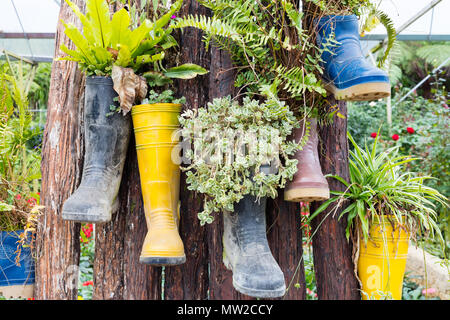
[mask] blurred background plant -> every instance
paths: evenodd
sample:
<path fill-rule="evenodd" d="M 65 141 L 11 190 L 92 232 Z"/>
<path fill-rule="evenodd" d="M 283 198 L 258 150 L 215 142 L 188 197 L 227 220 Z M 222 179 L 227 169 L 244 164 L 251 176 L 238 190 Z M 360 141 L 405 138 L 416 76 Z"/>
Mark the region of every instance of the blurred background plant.
<path fill-rule="evenodd" d="M 86 223 L 88 224 L 83 224 L 80 233 L 80 257 L 79 268 L 78 291 L 78 300 L 91 300 L 93 293 L 93 268 L 95 252 L 94 229 L 93 224 Z"/>
<path fill-rule="evenodd" d="M 0 217 L 0 231 L 10 231 L 24 229 L 30 221 L 33 208 L 39 205 L 40 191 L 40 145 L 30 147 L 28 142 L 41 132 L 38 128 L 34 128 L 31 114 L 28 106 L 27 85 L 23 73 L 12 73 L 8 64 L 3 64 L 0 68 L 0 191 L 0 209 L 3 213 Z"/>

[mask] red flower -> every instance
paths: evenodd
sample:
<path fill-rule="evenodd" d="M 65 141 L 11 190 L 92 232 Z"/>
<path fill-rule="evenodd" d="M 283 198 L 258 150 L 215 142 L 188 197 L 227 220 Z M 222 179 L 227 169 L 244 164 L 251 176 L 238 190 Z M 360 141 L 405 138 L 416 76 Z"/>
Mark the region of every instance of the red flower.
<path fill-rule="evenodd" d="M 19 194 L 18 193 L 15 197 L 15 199 L 20 200 L 21 199 L 21 195 Z"/>
<path fill-rule="evenodd" d="M 370 136 L 373 138 L 376 138 L 377 137 L 377 133 L 376 132 L 372 132 Z"/>
<path fill-rule="evenodd" d="M 407 127 L 407 129 L 406 129 L 409 134 L 412 134 L 416 131 L 411 127 Z"/>
<path fill-rule="evenodd" d="M 93 281 L 87 281 L 82 284 L 84 286 L 86 286 L 93 285 Z"/>
<path fill-rule="evenodd" d="M 33 198 L 29 198 L 27 201 L 29 205 L 34 205 L 38 202 L 37 201 L 36 199 L 32 197 Z"/>
<path fill-rule="evenodd" d="M 395 142 L 396 141 L 399 139 L 399 135 L 398 134 L 394 134 L 393 136 L 392 134 L 392 138 Z"/>

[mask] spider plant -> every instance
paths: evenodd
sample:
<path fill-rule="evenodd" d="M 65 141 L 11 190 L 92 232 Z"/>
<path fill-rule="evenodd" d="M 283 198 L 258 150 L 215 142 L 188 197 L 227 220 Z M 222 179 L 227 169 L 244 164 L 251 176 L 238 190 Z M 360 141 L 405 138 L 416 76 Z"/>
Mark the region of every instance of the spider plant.
<path fill-rule="evenodd" d="M 405 164 L 418 159 L 407 156 L 397 156 L 397 146 L 380 152 L 377 151 L 378 134 L 370 150 L 367 143 L 364 149 L 358 146 L 349 133 L 348 138 L 354 147 L 354 151 L 350 151 L 349 167 L 350 177 L 350 182 L 345 181 L 342 177 L 335 175 L 327 175 L 338 180 L 346 186 L 345 192 L 331 191 L 335 196 L 324 203 L 311 215 L 310 220 L 326 209 L 332 203 L 336 203 L 336 209 L 347 199 L 351 203 L 341 212 L 339 219 L 347 214 L 346 238 L 349 239 L 353 231 L 361 233 L 366 244 L 368 239 L 370 226 L 374 223 L 381 223 L 383 217 L 393 225 L 397 223 L 401 229 L 405 229 L 413 235 L 417 233 L 422 234 L 427 233 L 432 237 L 436 236 L 442 241 L 442 236 L 436 220 L 435 202 L 448 207 L 447 198 L 436 190 L 424 184 L 426 180 L 434 178 L 406 171 Z"/>

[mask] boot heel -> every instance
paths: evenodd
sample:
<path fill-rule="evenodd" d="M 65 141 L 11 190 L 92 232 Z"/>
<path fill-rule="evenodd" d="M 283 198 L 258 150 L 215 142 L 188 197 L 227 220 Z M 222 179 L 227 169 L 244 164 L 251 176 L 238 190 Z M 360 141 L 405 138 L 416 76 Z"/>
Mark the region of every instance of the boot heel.
<path fill-rule="evenodd" d="M 369 101 L 376 100 L 390 96 L 390 84 L 382 82 L 375 82 L 371 83 L 365 83 L 357 85 L 344 89 L 338 89 L 334 90 L 334 94 L 337 100 L 356 101 Z"/>

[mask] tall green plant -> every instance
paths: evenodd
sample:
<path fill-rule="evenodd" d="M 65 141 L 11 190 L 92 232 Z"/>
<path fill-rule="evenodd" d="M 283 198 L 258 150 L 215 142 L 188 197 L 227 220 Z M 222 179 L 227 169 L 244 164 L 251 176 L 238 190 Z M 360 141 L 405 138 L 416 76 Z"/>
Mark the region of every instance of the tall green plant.
<path fill-rule="evenodd" d="M 86 16 L 82 13 L 78 7 L 70 1 L 65 0 L 80 20 L 83 27 L 83 34 L 71 23 L 66 23 L 62 21 L 65 27 L 65 33 L 72 41 L 77 48 L 71 51 L 66 45 L 62 44 L 60 49 L 69 56 L 59 59 L 77 61 L 81 68 L 89 75 L 110 75 L 113 66 L 130 67 L 136 72 L 143 72 L 150 68 L 159 74 L 161 78 L 167 79 L 172 78 L 190 77 L 207 72 L 202 68 L 189 64 L 166 70 L 161 63 L 165 56 L 165 50 L 177 45 L 176 41 L 171 34 L 173 30 L 170 26 L 173 16 L 180 8 L 183 0 L 178 0 L 161 16 L 153 21 L 146 18 L 141 18 L 140 25 L 135 28 L 131 28 L 134 23 L 130 14 L 124 7 L 110 17 L 109 7 L 106 0 L 86 0 Z"/>
<path fill-rule="evenodd" d="M 349 204 L 342 212 L 339 217 L 347 216 L 346 235 L 348 239 L 354 230 L 357 235 L 362 234 L 364 241 L 368 239 L 370 226 L 375 221 L 379 222 L 382 216 L 387 217 L 392 223 L 396 222 L 414 235 L 415 232 L 428 233 L 430 237 L 437 237 L 442 241 L 441 231 L 436 223 L 435 201 L 448 208 L 447 198 L 434 189 L 425 185 L 424 181 L 433 177 L 427 176 L 419 176 L 404 169 L 405 165 L 416 159 L 408 156 L 398 156 L 397 151 L 398 147 L 394 147 L 381 152 L 377 151 L 378 136 L 375 140 L 371 149 L 366 145 L 364 149 L 358 146 L 350 134 L 349 139 L 355 150 L 350 152 L 349 166 L 350 178 L 349 183 L 337 175 L 329 175 L 345 185 L 347 189 L 343 192 L 333 191 L 334 196 L 323 204 L 310 216 L 311 220 L 327 208 L 332 203 L 337 202 L 337 206 L 341 205 L 343 201 L 348 200 Z"/>

